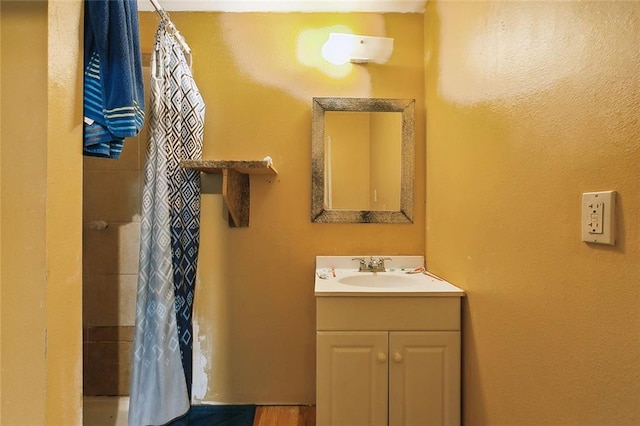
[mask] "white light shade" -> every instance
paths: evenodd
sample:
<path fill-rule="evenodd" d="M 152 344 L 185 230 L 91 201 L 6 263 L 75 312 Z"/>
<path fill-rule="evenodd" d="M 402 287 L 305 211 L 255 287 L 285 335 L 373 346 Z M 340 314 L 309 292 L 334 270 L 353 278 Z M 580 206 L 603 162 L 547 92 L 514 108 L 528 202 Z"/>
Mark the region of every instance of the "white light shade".
<path fill-rule="evenodd" d="M 372 62 L 381 64 L 388 61 L 393 50 L 393 38 L 357 35 L 341 33 L 330 33 L 327 42 L 323 45 L 322 52 L 323 57 L 328 61 L 336 65 L 342 65 L 348 62 L 357 63 L 365 63 Z"/>

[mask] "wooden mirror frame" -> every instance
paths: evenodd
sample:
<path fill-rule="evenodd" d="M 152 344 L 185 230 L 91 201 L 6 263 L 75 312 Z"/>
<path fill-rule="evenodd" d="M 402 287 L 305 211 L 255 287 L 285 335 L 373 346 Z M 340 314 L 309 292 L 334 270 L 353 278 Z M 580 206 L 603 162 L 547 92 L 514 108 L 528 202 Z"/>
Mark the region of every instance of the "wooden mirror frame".
<path fill-rule="evenodd" d="M 415 99 L 356 98 L 314 97 L 312 107 L 312 195 L 311 218 L 312 222 L 321 223 L 413 223 L 414 178 L 415 158 Z M 325 168 L 325 111 L 395 112 L 402 112 L 401 165 L 401 172 L 400 211 L 368 211 L 325 209 L 324 200 L 325 178 L 324 172 Z"/>

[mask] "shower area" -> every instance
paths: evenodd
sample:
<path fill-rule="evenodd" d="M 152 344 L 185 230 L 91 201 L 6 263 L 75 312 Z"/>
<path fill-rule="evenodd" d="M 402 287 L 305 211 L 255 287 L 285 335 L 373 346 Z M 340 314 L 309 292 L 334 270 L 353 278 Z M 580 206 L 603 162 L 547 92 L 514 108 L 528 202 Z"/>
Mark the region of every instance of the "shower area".
<path fill-rule="evenodd" d="M 151 54 L 146 53 L 147 49 L 143 53 L 143 77 L 145 94 L 146 120 L 138 134 L 125 140 L 121 155 L 117 160 L 87 156 L 83 157 L 83 374 L 84 424 L 93 426 L 106 425 L 118 426 L 127 424 L 136 316 L 136 303 L 140 265 L 142 207 L 145 170 L 149 140 L 151 89 Z"/>
<path fill-rule="evenodd" d="M 106 425 L 126 425 L 129 412 L 131 379 L 135 372 L 132 368 L 139 273 L 142 268 L 140 258 L 144 198 L 143 193 L 147 148 L 150 142 L 152 67 L 153 35 L 160 19 L 155 13 L 144 13 L 140 15 L 143 22 L 140 29 L 146 120 L 138 134 L 125 140 L 120 158 L 114 159 L 83 156 L 83 247 L 82 252 L 83 274 L 83 378 L 84 424 L 93 426 Z M 197 359 L 195 365 L 199 368 L 194 389 L 194 403 L 217 404 L 217 399 L 207 394 L 208 371 L 204 370 L 211 359 L 209 347 L 201 349 L 200 342 L 195 340 L 193 349 Z M 220 178 L 209 179 L 209 193 L 220 194 L 216 184 Z M 216 332 L 208 332 L 206 345 L 215 340 Z M 198 336 L 197 323 L 193 333 Z M 194 99 L 188 99 L 192 106 Z M 187 142 L 181 147 L 187 149 Z M 183 242 L 184 234 L 180 234 Z"/>
<path fill-rule="evenodd" d="M 105 30 L 100 19 L 105 12 L 116 21 L 119 16 L 124 21 L 129 3 L 110 3 L 107 10 L 101 9 L 102 3 L 95 3 L 85 9 L 85 45 L 90 47 L 91 57 L 84 79 L 85 112 L 83 174 L 83 369 L 84 425 L 107 425 L 136 424 L 161 424 L 188 413 L 191 385 L 193 331 L 191 317 L 194 297 L 193 290 L 198 252 L 200 180 L 199 172 L 178 167 L 181 159 L 200 159 L 202 154 L 202 135 L 205 106 L 189 70 L 189 49 L 164 11 L 158 6 L 161 22 L 153 21 L 156 37 L 148 36 L 154 45 L 138 49 L 138 17 L 134 14 L 129 26 L 109 27 L 122 46 L 134 38 L 125 55 L 142 55 L 141 74 L 133 66 L 129 77 L 136 82 L 131 102 L 109 106 L 101 99 L 114 99 L 101 94 L 121 91 L 129 95 L 128 86 L 118 87 L 119 80 L 108 86 L 108 77 L 117 74 L 110 66 L 126 75 L 129 65 L 126 60 L 114 61 L 107 66 L 100 62 L 103 57 L 117 57 L 99 41 Z M 142 106 L 142 84 L 144 88 L 145 121 L 136 107 Z M 116 137 L 132 135 L 122 143 Z M 109 125 L 107 137 L 100 135 Z M 127 35 L 125 28 L 134 30 Z"/>
<path fill-rule="evenodd" d="M 146 125 L 137 137 L 127 139 L 120 160 L 84 157 L 83 230 L 83 392 L 85 399 L 85 424 L 101 424 L 93 420 L 89 423 L 86 409 L 106 410 L 105 415 L 113 416 L 119 412 L 125 416 L 129 387 L 135 315 L 140 241 L 140 228 L 143 173 L 147 140 L 147 130 Z M 126 416 L 122 420 L 126 425 Z"/>

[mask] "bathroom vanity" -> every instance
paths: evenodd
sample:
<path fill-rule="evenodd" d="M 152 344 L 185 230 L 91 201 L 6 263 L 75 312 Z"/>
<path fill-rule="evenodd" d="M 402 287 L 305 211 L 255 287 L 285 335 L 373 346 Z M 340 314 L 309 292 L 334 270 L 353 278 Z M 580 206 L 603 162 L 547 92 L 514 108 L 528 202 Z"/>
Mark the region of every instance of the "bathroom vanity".
<path fill-rule="evenodd" d="M 464 291 L 441 279 L 421 270 L 424 261 L 421 256 L 391 256 L 386 265 L 386 272 L 360 272 L 352 256 L 317 256 L 316 261 L 315 291 L 317 312 L 317 353 L 316 385 L 317 420 L 318 426 L 361 425 L 460 425 L 460 348 L 461 332 L 460 304 Z"/>

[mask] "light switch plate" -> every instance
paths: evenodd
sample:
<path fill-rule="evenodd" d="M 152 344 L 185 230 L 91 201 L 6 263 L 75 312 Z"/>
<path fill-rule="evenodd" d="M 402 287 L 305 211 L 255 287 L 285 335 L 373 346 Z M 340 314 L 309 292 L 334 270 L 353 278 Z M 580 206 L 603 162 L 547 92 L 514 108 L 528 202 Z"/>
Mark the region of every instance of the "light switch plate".
<path fill-rule="evenodd" d="M 599 192 L 590 192 L 582 194 L 582 241 L 593 243 L 615 245 L 615 207 L 616 195 L 615 191 L 603 191 Z"/>

